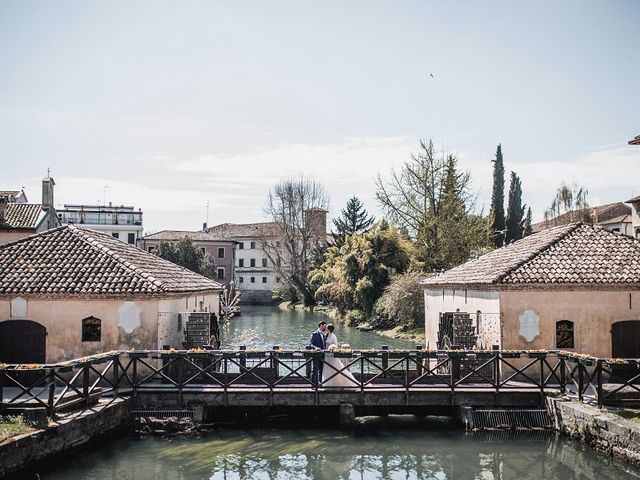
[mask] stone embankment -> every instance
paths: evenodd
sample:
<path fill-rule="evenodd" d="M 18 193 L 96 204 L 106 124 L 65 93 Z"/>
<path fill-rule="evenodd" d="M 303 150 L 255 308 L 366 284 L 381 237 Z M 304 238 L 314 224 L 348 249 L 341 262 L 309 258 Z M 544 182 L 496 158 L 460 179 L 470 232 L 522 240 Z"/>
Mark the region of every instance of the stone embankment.
<path fill-rule="evenodd" d="M 574 438 L 599 451 L 634 465 L 640 468 L 640 424 L 623 418 L 613 413 L 580 402 L 550 397 L 547 400 L 547 407 L 555 422 L 555 428 L 562 433 Z"/>
<path fill-rule="evenodd" d="M 83 411 L 66 415 L 52 422 L 45 428 L 11 438 L 0 444 L 0 478 L 28 467 L 32 468 L 40 461 L 51 456 L 87 443 L 97 438 L 115 431 L 123 427 L 129 419 L 130 399 L 117 399 L 110 402 L 100 403 Z"/>

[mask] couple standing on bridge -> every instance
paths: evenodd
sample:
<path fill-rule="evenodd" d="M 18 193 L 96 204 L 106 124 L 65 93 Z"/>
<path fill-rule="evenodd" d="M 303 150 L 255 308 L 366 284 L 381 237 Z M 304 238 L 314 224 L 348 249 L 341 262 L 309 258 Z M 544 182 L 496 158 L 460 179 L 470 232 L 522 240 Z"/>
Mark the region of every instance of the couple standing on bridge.
<path fill-rule="evenodd" d="M 334 332 L 335 326 L 323 321 L 318 324 L 318 329 L 312 333 L 309 345 L 308 347 L 318 351 L 327 351 L 322 359 L 318 358 L 314 358 L 312 368 L 311 381 L 314 386 L 321 385 L 324 387 L 357 387 L 358 383 L 349 370 L 342 362 L 339 358 L 335 358 L 332 351 L 338 347 L 338 341 Z M 323 372 L 326 379 L 323 382 Z"/>

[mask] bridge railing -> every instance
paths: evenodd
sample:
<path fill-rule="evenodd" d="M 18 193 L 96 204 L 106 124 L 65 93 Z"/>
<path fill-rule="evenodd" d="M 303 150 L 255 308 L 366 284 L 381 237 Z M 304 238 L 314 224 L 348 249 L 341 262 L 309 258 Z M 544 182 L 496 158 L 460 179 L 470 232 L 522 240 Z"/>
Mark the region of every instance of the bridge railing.
<path fill-rule="evenodd" d="M 236 350 L 156 350 L 114 351 L 56 364 L 36 365 L 0 365 L 0 410 L 29 406 L 45 407 L 50 414 L 89 405 L 106 396 L 136 395 L 146 391 L 159 391 L 177 393 L 180 404 L 185 391 L 239 391 L 258 388 L 271 392 L 295 389 L 310 389 L 318 393 L 335 389 L 335 380 L 340 379 L 345 390 L 365 392 L 387 389 L 410 391 L 429 390 L 449 391 L 452 395 L 475 389 L 499 393 L 511 390 L 568 393 L 574 393 L 580 401 L 592 401 L 601 406 L 606 403 L 624 403 L 640 399 L 640 359 L 603 359 L 562 351 L 444 351 L 372 349 L 364 350 L 339 349 L 329 352 L 306 350 L 285 350 L 275 347 L 269 350 L 253 350 L 242 347 Z M 323 369 L 321 383 L 314 383 L 312 373 L 321 364 Z M 327 360 L 337 358 L 341 363 Z"/>

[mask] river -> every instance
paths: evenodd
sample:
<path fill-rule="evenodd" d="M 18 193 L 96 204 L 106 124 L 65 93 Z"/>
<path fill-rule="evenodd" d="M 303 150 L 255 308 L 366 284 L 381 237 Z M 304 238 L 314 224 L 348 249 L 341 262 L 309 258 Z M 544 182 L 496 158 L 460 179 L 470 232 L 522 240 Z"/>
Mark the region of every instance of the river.
<path fill-rule="evenodd" d="M 343 429 L 328 421 L 325 425 L 311 422 L 295 424 L 275 420 L 271 423 L 223 428 L 204 434 L 202 438 L 173 438 L 169 439 L 129 437 L 101 444 L 96 448 L 65 456 L 64 461 L 39 472 L 41 480 L 312 480 L 372 480 L 473 479 L 492 480 L 531 479 L 604 479 L 640 478 L 637 472 L 564 437 L 548 432 L 470 434 L 463 432 L 449 419 L 406 416 L 361 419 L 355 428 Z M 223 326 L 223 344 L 227 347 L 271 348 L 274 344 L 285 348 L 304 348 L 322 315 L 263 307 L 244 307 L 242 317 L 225 322 Z M 372 348 L 385 344 L 393 348 L 412 348 L 411 343 L 349 328 L 338 324 L 336 330 L 340 343 L 348 343 L 354 348 Z"/>

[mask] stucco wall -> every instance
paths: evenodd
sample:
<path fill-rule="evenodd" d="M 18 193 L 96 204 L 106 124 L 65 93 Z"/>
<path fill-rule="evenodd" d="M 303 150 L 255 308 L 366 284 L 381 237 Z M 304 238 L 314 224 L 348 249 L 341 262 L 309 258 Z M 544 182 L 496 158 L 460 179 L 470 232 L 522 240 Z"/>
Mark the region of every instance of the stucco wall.
<path fill-rule="evenodd" d="M 640 292 L 618 291 L 594 291 L 590 292 L 564 291 L 533 292 L 529 291 L 509 291 L 500 293 L 500 303 L 503 315 L 503 340 L 505 349 L 555 349 L 555 325 L 558 320 L 569 320 L 574 322 L 574 333 L 575 351 L 602 357 L 611 357 L 611 325 L 617 321 L 632 320 L 640 320 Z M 539 335 L 534 338 L 532 342 L 527 342 L 520 334 L 519 317 L 527 309 L 532 310 L 539 318 Z"/>
<path fill-rule="evenodd" d="M 35 234 L 35 230 L 6 230 L 4 231 L 0 230 L 0 245 L 1 245 L 22 239 Z"/>
<path fill-rule="evenodd" d="M 154 349 L 159 347 L 158 327 L 158 312 L 171 312 L 200 311 L 200 302 L 209 309 L 213 308 L 217 313 L 218 303 L 216 294 L 159 299 L 154 298 L 129 301 L 124 299 L 27 299 L 27 311 L 24 317 L 11 317 L 10 304 L 12 299 L 6 298 L 0 299 L 0 322 L 12 319 L 32 320 L 44 326 L 47 332 L 46 343 L 46 362 L 50 363 L 116 349 L 148 348 Z M 82 319 L 93 315 L 101 320 L 101 340 L 97 342 L 82 342 Z"/>
<path fill-rule="evenodd" d="M 437 347 L 437 343 L 440 313 L 460 311 L 475 315 L 477 311 L 481 311 L 479 333 L 484 346 L 489 348 L 493 345 L 501 345 L 499 329 L 500 321 L 500 300 L 498 292 L 488 292 L 469 290 L 459 290 L 441 289 L 435 290 L 425 289 L 424 293 L 425 299 L 425 327 L 427 347 L 432 350 Z"/>

